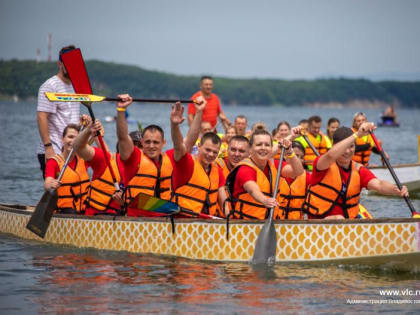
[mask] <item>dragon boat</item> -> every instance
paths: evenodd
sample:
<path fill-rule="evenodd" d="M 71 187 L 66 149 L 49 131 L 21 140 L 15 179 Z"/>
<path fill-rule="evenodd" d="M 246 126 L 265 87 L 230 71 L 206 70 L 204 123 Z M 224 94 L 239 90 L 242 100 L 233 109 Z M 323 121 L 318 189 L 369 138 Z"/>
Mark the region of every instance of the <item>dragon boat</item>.
<path fill-rule="evenodd" d="M 169 218 L 141 218 L 98 216 L 92 217 L 77 215 L 54 214 L 44 239 L 27 230 L 26 226 L 34 210 L 33 206 L 9 205 L 2 204 L 0 208 L 0 232 L 10 234 L 18 237 L 52 244 L 74 246 L 80 248 L 93 248 L 101 250 L 124 251 L 134 253 L 162 255 L 192 259 L 225 262 L 249 262 L 253 255 L 256 239 L 265 222 L 254 220 L 231 220 L 228 226 L 225 220 L 215 220 L 190 218 L 176 219 L 172 222 Z M 410 218 L 395 219 L 345 220 L 275 221 L 277 240 L 276 263 L 336 264 L 351 264 L 383 266 L 399 270 L 419 270 L 420 262 L 420 219 Z"/>

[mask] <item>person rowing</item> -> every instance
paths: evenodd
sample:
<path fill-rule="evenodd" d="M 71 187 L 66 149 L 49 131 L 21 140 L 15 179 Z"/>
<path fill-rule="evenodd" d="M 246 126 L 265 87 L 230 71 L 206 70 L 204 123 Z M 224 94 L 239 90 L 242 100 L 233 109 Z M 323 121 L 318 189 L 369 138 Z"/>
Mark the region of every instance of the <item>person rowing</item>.
<path fill-rule="evenodd" d="M 373 140 L 370 134 L 365 135 L 365 136 L 357 138 L 356 141 L 355 153 L 352 160 L 368 167 L 370 158 L 372 152 L 376 154 L 380 154 L 379 150 L 377 149 Z M 356 133 L 360 126 L 367 121 L 366 115 L 362 112 L 358 112 L 353 115 L 352 131 Z M 389 159 L 389 155 L 384 151 L 386 157 Z"/>
<path fill-rule="evenodd" d="M 222 170 L 226 179 L 232 169 L 240 162 L 244 159 L 248 157 L 249 153 L 249 140 L 245 136 L 235 135 L 229 141 L 227 151 L 227 156 L 223 158 L 220 157 L 216 159 L 216 162 Z"/>
<path fill-rule="evenodd" d="M 124 166 L 124 177 L 126 184 L 126 196 L 125 201 L 127 205 L 127 216 L 150 216 L 152 213 L 131 206 L 131 204 L 139 193 L 143 193 L 166 200 L 170 200 L 172 195 L 171 180 L 173 169 L 173 160 L 167 155 L 168 151 L 165 153 L 161 152 L 166 143 L 163 129 L 157 125 L 150 125 L 144 128 L 142 132 L 141 139 L 142 150 L 135 146 L 129 135 L 125 114 L 126 109 L 133 101 L 129 94 L 119 95 L 120 100 L 117 104 L 117 130 L 118 146 L 121 160 Z M 201 118 L 194 119 L 186 139 L 182 141 L 189 152 L 191 150 L 199 132 Z M 198 97 L 196 105 L 200 115 L 205 106 L 204 98 Z"/>
<path fill-rule="evenodd" d="M 113 183 L 112 175 L 107 165 L 104 155 L 104 151 L 98 147 L 94 147 L 89 144 L 89 137 L 95 137 L 97 133 L 103 130 L 102 126 L 99 120 L 91 124 L 76 137 L 73 145 L 76 152 L 79 156 L 87 162 L 88 166 L 92 168 L 93 172 L 92 174 L 90 191 L 86 199 L 86 204 L 85 215 L 121 215 L 125 210 L 121 207 L 124 205 L 123 194 L 123 190 L 117 190 Z M 115 178 L 121 188 L 124 186 L 123 181 L 124 172 L 123 165 L 120 159 L 118 152 L 112 154 L 107 151 L 109 158 L 110 164 L 116 177 Z"/>
<path fill-rule="evenodd" d="M 401 190 L 395 185 L 385 180 L 377 179 L 373 173 L 362 165 L 353 161 L 352 159 L 355 152 L 355 145 L 356 139 L 367 135 L 375 129 L 375 125 L 370 122 L 363 122 L 356 133 L 353 133 L 352 129 L 345 127 L 341 127 L 336 130 L 333 137 L 333 147 L 326 153 L 316 158 L 314 164 L 310 188 L 303 206 L 303 210 L 307 213 L 309 219 L 352 219 L 356 218 L 359 212 L 359 207 L 360 193 L 362 188 L 375 191 L 381 194 L 401 196 L 408 196 L 408 192 L 407 187 L 403 186 Z"/>
<path fill-rule="evenodd" d="M 236 218 L 247 219 L 266 219 L 269 214 L 269 209 L 274 208 L 274 218 L 280 218 L 279 205 L 277 198 L 273 198 L 277 169 L 279 161 L 271 162 L 272 153 L 273 149 L 272 136 L 267 130 L 261 129 L 257 129 L 251 134 L 250 141 L 250 157 L 241 161 L 229 175 L 226 184 L 230 193 L 232 205 L 232 211 L 229 215 Z M 279 144 L 287 147 L 286 154 L 286 161 L 289 163 L 284 163 L 280 172 L 283 177 L 290 177 L 295 178 L 303 173 L 303 168 L 301 162 L 293 153 L 290 140 L 286 139 L 282 139 Z"/>
<path fill-rule="evenodd" d="M 308 120 L 308 130 L 307 137 L 310 142 L 321 155 L 328 151 L 330 149 L 331 145 L 327 140 L 325 135 L 320 134 L 322 123 L 322 119 L 318 116 L 311 116 Z M 302 135 L 295 140 L 298 141 L 304 146 L 305 150 L 305 164 L 307 164 L 309 170 L 312 171 L 313 163 L 317 155 L 313 151 L 311 147 L 306 141 Z"/>
<path fill-rule="evenodd" d="M 44 186 L 46 190 L 52 189 L 56 189 L 58 194 L 57 213 L 78 214 L 84 213 L 85 208 L 85 204 L 84 202 L 88 194 L 90 178 L 87 169 L 87 165 L 84 160 L 72 152 L 73 142 L 79 133 L 80 125 L 72 124 L 68 124 L 63 131 L 62 141 L 63 145 L 61 153 L 55 155 L 47 161 L 45 172 L 45 177 Z M 60 181 L 57 178 L 67 158 L 70 154 L 72 155 Z"/>
<path fill-rule="evenodd" d="M 222 171 L 215 162 L 220 150 L 221 140 L 217 134 L 213 132 L 207 132 L 201 138 L 198 147 L 198 152 L 196 156 L 192 156 L 184 142 L 181 130 L 180 125 L 184 120 L 183 113 L 185 108 L 178 102 L 172 107 L 171 118 L 171 135 L 174 146 L 173 155 L 174 168 L 172 176 L 172 180 L 173 194 L 172 201 L 176 203 L 182 208 L 198 213 L 208 214 L 209 215 L 223 217 L 223 205 L 226 198 L 226 194 L 224 189 L 225 181 Z M 200 119 L 205 106 L 204 99 L 201 99 L 202 105 L 195 104 Z"/>

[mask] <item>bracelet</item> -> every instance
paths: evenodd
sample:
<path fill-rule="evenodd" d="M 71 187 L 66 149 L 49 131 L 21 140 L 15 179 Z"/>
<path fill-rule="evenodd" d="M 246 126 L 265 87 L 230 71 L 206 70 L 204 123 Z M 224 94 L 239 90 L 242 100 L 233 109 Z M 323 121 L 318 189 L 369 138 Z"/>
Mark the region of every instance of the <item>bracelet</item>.
<path fill-rule="evenodd" d="M 117 107 L 117 111 L 120 112 L 125 112 L 126 110 L 126 108 L 122 107 Z"/>
<path fill-rule="evenodd" d="M 52 146 L 52 143 L 49 142 L 49 143 L 44 144 L 44 147 L 48 147 Z"/>
<path fill-rule="evenodd" d="M 292 153 L 286 156 L 286 158 L 289 158 L 290 159 L 294 157 L 295 156 L 295 152 L 293 151 Z"/>
<path fill-rule="evenodd" d="M 358 139 L 357 133 L 353 133 L 353 137 L 356 139 Z"/>

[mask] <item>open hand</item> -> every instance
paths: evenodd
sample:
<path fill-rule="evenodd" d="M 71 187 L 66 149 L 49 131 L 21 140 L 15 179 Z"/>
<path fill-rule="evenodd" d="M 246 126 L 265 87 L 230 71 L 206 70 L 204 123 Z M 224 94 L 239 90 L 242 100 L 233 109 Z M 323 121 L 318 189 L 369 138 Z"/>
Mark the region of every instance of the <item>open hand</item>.
<path fill-rule="evenodd" d="M 170 120 L 172 124 L 178 125 L 182 123 L 185 119 L 183 116 L 184 110 L 184 106 L 179 102 L 178 102 L 172 106 L 172 110 L 170 116 Z"/>

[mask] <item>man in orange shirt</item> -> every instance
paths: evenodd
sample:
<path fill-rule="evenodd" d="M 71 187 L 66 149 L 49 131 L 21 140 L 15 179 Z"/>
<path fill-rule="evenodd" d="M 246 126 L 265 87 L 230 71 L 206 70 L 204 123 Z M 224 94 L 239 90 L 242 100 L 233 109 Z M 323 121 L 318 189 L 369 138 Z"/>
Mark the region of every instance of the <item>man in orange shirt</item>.
<path fill-rule="evenodd" d="M 209 121 L 214 129 L 217 124 L 217 118 L 220 118 L 225 129 L 231 124 L 231 123 L 224 113 L 221 107 L 220 100 L 216 94 L 212 93 L 213 85 L 213 81 L 212 77 L 208 76 L 202 76 L 200 83 L 200 91 L 196 92 L 192 97 L 193 100 L 197 99 L 197 97 L 202 96 L 204 97 L 207 103 L 202 116 L 202 121 Z M 196 113 L 195 105 L 191 102 L 188 107 L 188 123 L 190 126 Z"/>

